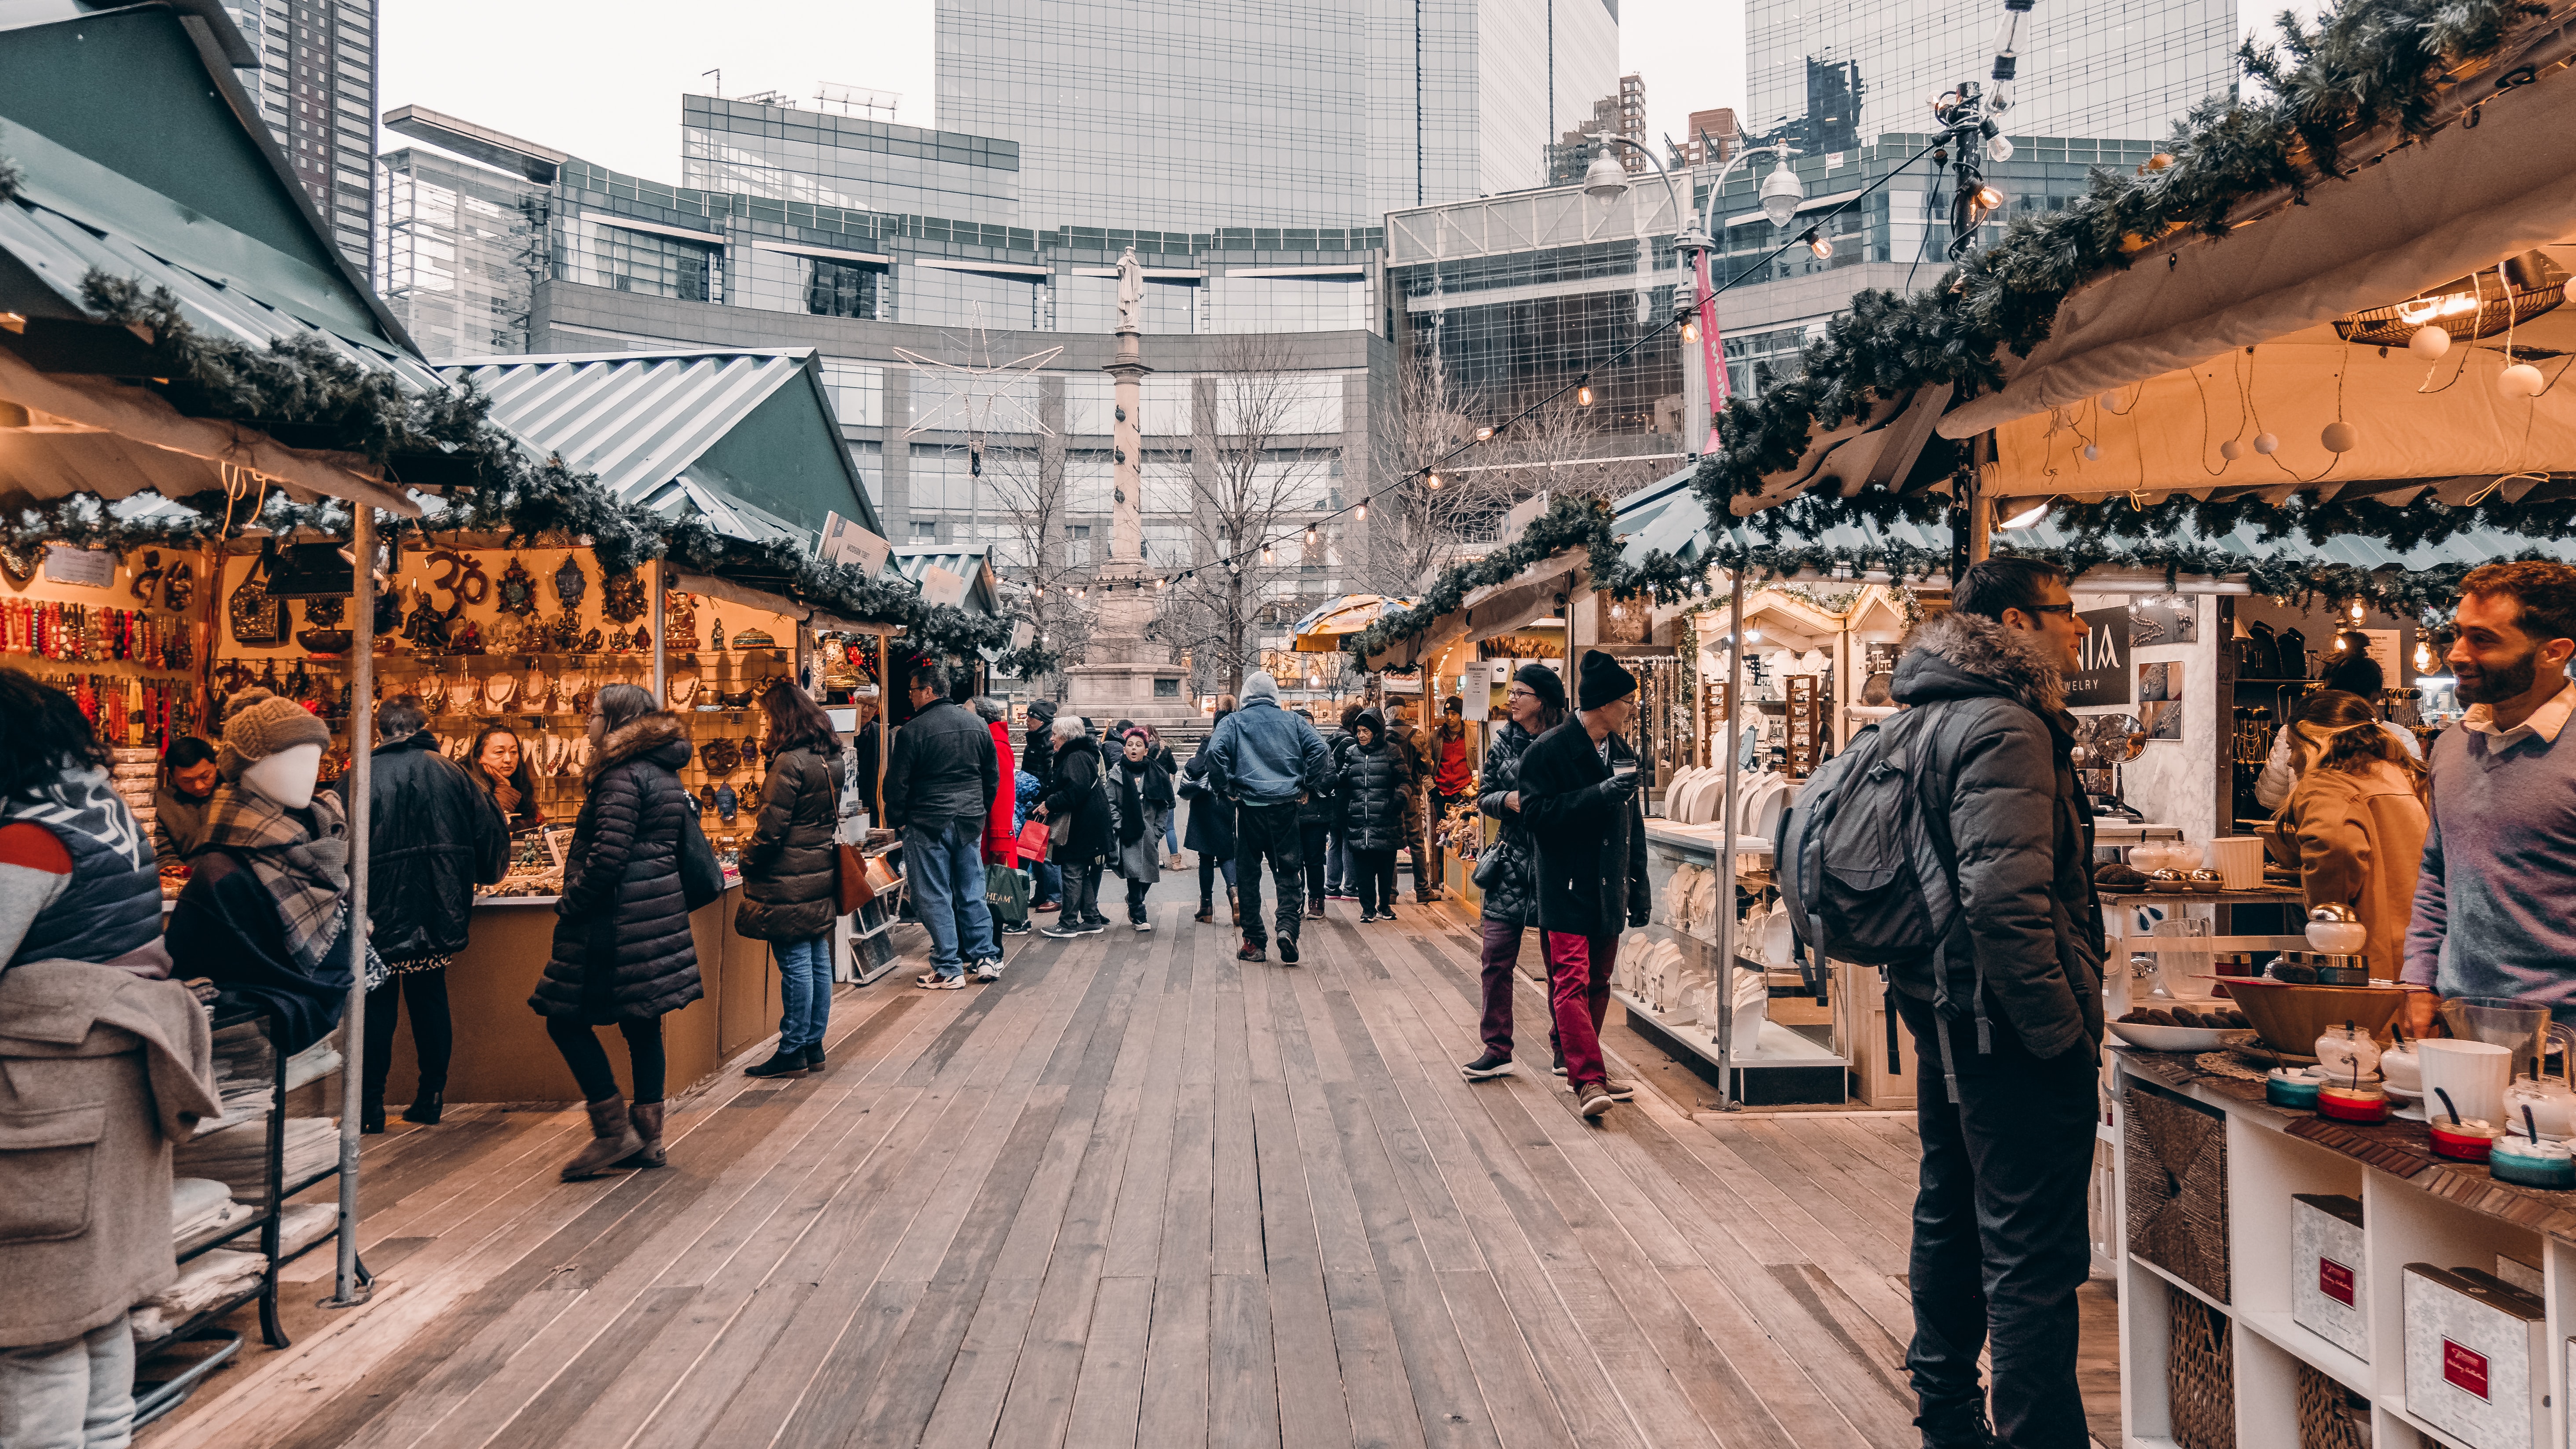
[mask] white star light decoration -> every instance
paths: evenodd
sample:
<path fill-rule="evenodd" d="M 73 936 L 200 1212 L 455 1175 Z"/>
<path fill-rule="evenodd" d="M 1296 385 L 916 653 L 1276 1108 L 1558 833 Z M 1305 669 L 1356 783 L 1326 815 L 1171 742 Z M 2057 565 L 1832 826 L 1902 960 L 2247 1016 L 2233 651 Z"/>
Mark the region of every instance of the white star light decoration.
<path fill-rule="evenodd" d="M 926 373 L 941 390 L 936 403 L 902 431 L 907 440 L 929 431 L 955 431 L 967 434 L 973 473 L 979 476 L 984 435 L 997 430 L 1043 436 L 1052 434 L 1037 415 L 1033 383 L 1039 370 L 1060 356 L 1064 347 L 1054 347 L 999 363 L 992 362 L 988 337 L 980 325 L 974 328 L 973 341 L 957 350 L 983 358 L 981 363 L 944 361 L 904 348 L 895 349 L 898 358 Z"/>

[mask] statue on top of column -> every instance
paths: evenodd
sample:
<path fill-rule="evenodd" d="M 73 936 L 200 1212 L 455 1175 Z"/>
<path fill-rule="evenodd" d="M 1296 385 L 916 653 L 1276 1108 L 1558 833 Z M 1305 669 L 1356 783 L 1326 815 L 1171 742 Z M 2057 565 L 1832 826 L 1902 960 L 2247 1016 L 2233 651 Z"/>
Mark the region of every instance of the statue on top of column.
<path fill-rule="evenodd" d="M 1116 332 L 1140 332 L 1143 296 L 1143 269 L 1131 246 L 1126 247 L 1116 265 L 1118 281 Z"/>

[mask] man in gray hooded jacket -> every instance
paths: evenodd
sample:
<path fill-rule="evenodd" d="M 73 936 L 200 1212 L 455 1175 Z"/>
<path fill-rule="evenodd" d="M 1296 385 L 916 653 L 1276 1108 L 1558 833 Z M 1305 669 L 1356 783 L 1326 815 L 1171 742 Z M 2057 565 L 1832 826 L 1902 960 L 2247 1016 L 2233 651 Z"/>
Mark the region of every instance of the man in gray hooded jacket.
<path fill-rule="evenodd" d="M 1948 981 L 1935 982 L 1931 957 L 1892 967 L 1896 1006 L 1917 1044 L 1921 1158 L 1909 1276 L 1916 1326 L 1908 1357 L 1926 1447 L 2080 1449 L 2089 1442 L 2076 1382 L 2077 1291 L 2089 1272 L 2086 1203 L 2094 1148 L 2102 1019 L 2100 915 L 2090 879 L 2092 819 L 2072 769 L 2073 720 L 2063 708 L 2064 678 L 2084 637 L 2061 567 L 2028 559 L 1988 559 L 1964 572 L 1949 612 L 1922 625 L 1896 669 L 1892 693 L 1899 705 L 1930 712 L 1927 795 L 1948 805 L 1927 821 L 1953 876 L 1959 908 L 1947 943 Z M 1989 1429 L 1977 1358 L 1991 1340 L 1994 1420 Z"/>

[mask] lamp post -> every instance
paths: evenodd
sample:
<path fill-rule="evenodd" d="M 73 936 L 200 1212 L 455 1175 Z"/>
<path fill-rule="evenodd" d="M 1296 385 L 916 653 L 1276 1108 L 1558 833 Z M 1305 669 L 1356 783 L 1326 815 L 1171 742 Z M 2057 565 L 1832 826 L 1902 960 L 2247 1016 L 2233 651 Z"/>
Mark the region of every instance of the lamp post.
<path fill-rule="evenodd" d="M 1697 415 L 1713 415 L 1723 387 L 1723 356 L 1714 323 L 1714 287 L 1709 268 L 1717 231 L 1717 206 L 1735 167 L 1766 154 L 1778 163 L 1759 188 L 1759 207 L 1776 228 L 1788 225 L 1805 199 L 1804 187 L 1787 163 L 1798 152 L 1784 138 L 1745 147 L 1727 159 L 1710 187 L 1702 214 L 1694 215 L 1682 203 L 1672 174 L 1644 145 L 1625 137 L 1607 133 L 1598 139 L 1635 149 L 1663 180 L 1673 203 L 1678 230 L 1675 244 L 1695 278 L 1683 340 L 1702 342 L 1703 397 Z M 1584 192 L 1606 208 L 1630 189 L 1628 173 L 1604 146 L 1595 155 L 1585 175 Z M 1831 241 L 1811 234 L 1808 245 L 1820 259 L 1831 255 Z M 1715 430 L 1712 418 L 1709 444 L 1703 451 L 1715 451 Z"/>

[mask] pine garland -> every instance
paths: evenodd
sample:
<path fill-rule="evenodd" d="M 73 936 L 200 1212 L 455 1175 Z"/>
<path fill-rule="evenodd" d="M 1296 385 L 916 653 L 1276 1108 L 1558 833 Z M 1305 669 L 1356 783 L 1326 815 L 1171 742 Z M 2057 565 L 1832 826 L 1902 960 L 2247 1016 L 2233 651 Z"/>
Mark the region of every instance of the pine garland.
<path fill-rule="evenodd" d="M 403 452 L 435 452 L 470 466 L 478 484 L 455 494 L 434 518 L 385 520 L 389 540 L 440 532 L 498 534 L 510 545 L 579 539 L 593 549 L 602 571 L 619 576 L 658 559 L 699 572 L 726 576 L 857 622 L 896 625 L 922 649 L 962 658 L 1007 647 L 1017 616 L 978 617 L 952 605 L 926 606 L 917 587 L 809 556 L 784 539 L 755 544 L 722 535 L 699 517 L 670 517 L 617 497 L 555 456 L 536 463 L 488 419 L 489 399 L 470 388 L 436 389 L 408 397 L 389 371 L 363 367 L 309 334 L 281 337 L 262 348 L 198 332 L 169 291 L 92 271 L 81 288 L 87 308 L 109 321 L 139 324 L 150 333 L 156 390 L 183 414 L 293 431 L 302 447 L 325 446 L 381 463 Z M 302 504 L 273 492 L 251 517 L 220 489 L 166 501 L 176 507 L 109 507 L 94 497 L 0 499 L 0 539 L 17 548 L 55 543 L 84 548 L 187 547 L 248 528 L 348 537 L 354 516 L 341 499 Z M 1012 657 L 1043 672 L 1053 667 L 1054 653 L 1033 644 Z M 0 161 L 0 182 L 14 173 Z"/>

